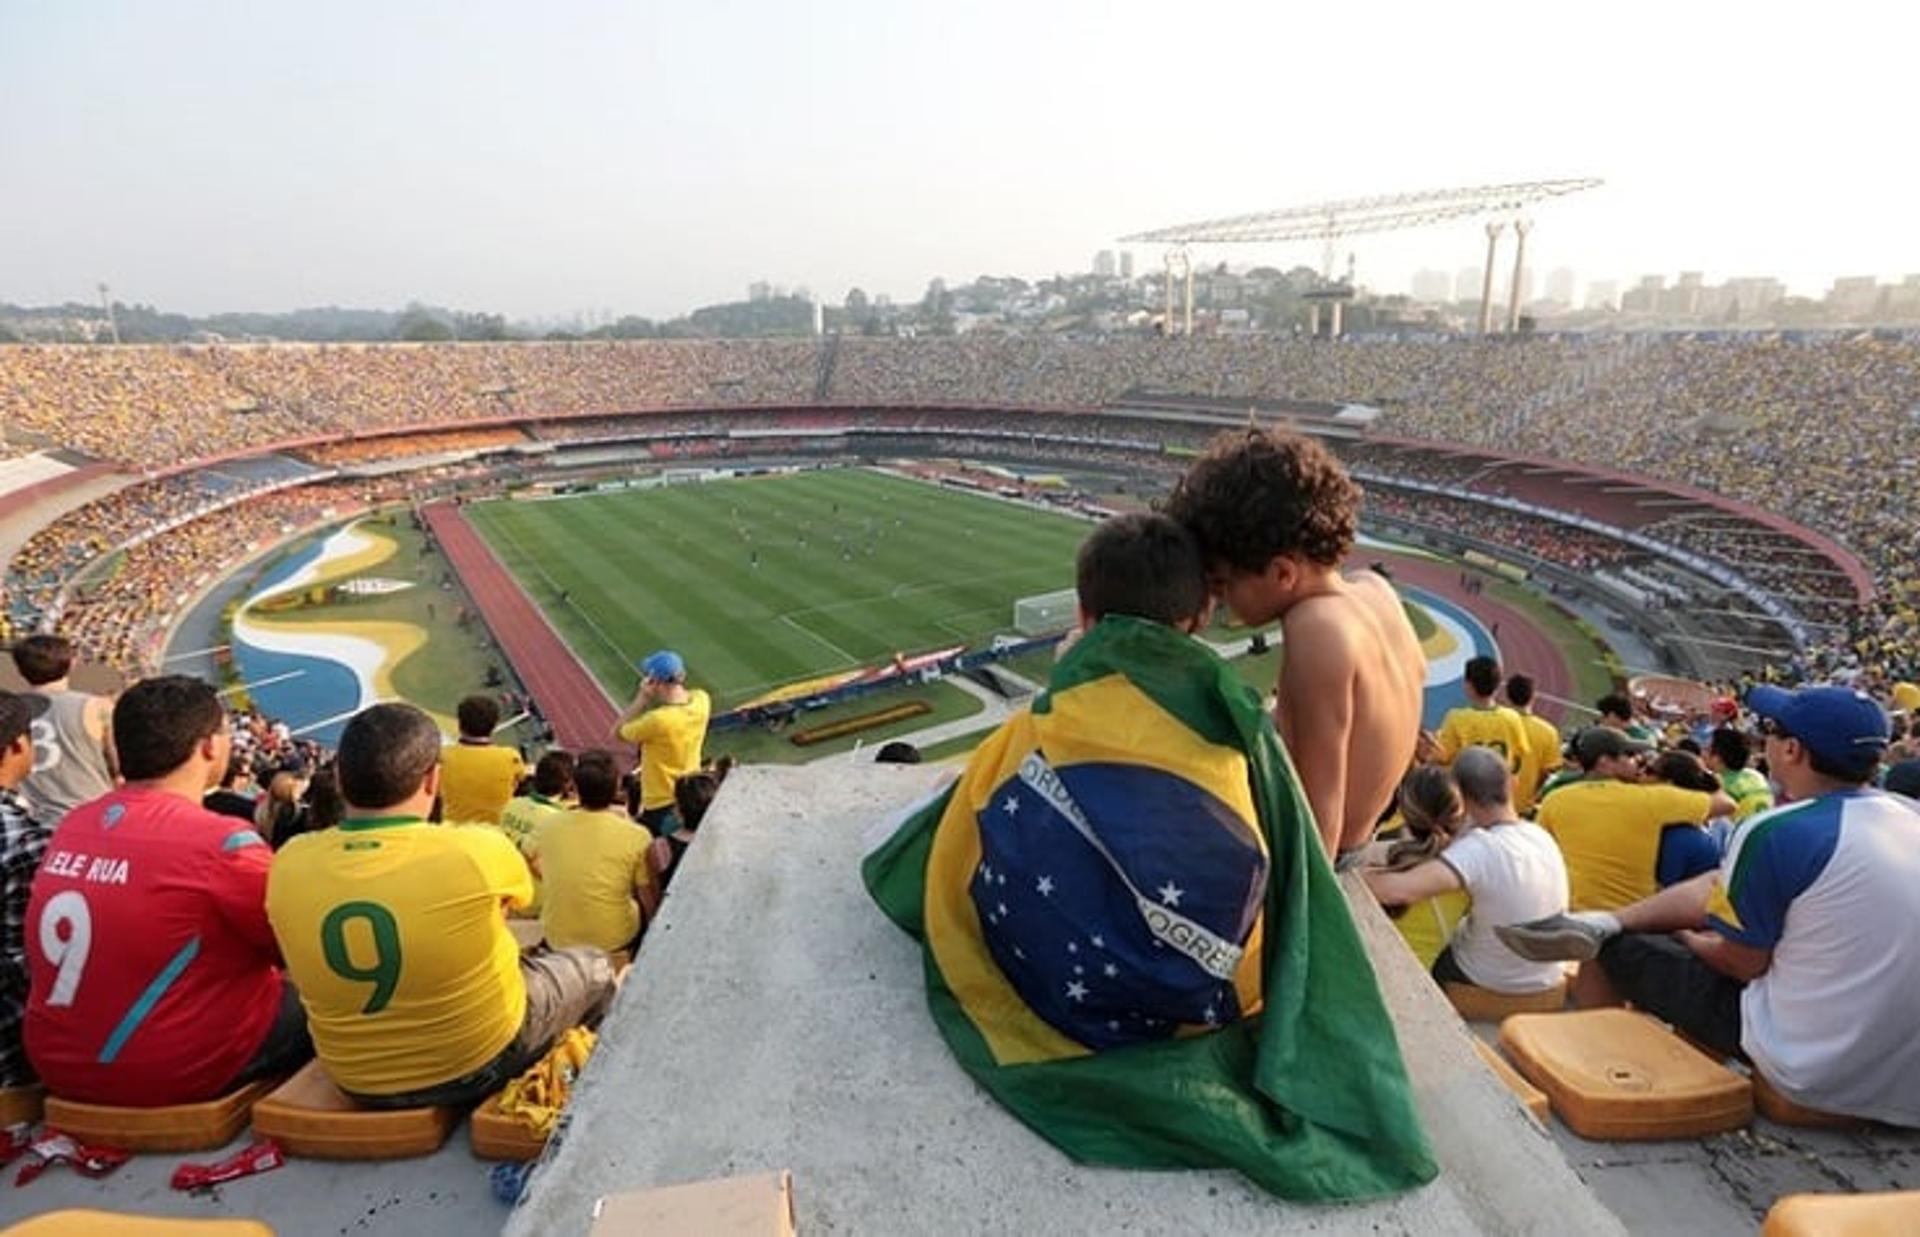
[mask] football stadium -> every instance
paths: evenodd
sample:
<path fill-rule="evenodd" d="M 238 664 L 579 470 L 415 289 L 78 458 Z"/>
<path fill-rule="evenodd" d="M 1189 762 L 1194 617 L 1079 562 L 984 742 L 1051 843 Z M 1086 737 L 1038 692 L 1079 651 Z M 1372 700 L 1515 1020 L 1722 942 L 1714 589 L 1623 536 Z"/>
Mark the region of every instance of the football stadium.
<path fill-rule="evenodd" d="M 1920 9 L 1770 24 L 1700 6 L 1286 5 L 564 5 L 0 5 L 0 1171 L 0 1237 L 756 1237 L 1143 1234 L 1880 1237 L 1920 1233 L 1920 397 L 1920 249 L 1911 166 L 1867 117 L 1909 114 Z"/>
<path fill-rule="evenodd" d="M 491 743 L 533 763 L 548 749 L 634 751 L 612 734 L 661 649 L 711 701 L 705 754 L 734 764 L 681 879 L 647 917 L 600 1054 L 626 1050 L 624 1036 L 693 1033 L 684 1006 L 645 995 L 700 980 L 673 944 L 733 916 L 790 938 L 752 966 L 808 967 L 870 911 L 788 911 L 774 884 L 838 862 L 857 883 L 858 834 L 994 757 L 1007 736 L 1064 708 L 1062 637 L 1079 626 L 1075 556 L 1094 530 L 1130 513 L 1183 509 L 1173 487 L 1224 441 L 1312 441 L 1359 487 L 1358 528 L 1343 568 L 1391 581 L 1424 665 L 1419 722 L 1445 749 L 1478 658 L 1532 678 L 1533 711 L 1558 734 L 1541 762 L 1585 768 L 1584 735 L 1612 708 L 1638 743 L 1693 762 L 1716 726 L 1743 729 L 1752 685 L 1842 682 L 1901 719 L 1914 700 L 1915 655 L 1897 473 L 1850 466 L 1859 442 L 1890 441 L 1915 399 L 1920 342 L 1860 337 L 1305 343 L 1260 339 L 807 341 L 594 345 L 23 347 L 2 350 L 10 637 L 55 631 L 72 644 L 76 685 L 111 697 L 159 674 L 216 684 L 270 830 L 276 782 L 323 779 L 350 720 L 382 701 L 416 704 L 451 743 L 468 696 L 493 699 Z M 1681 1204 L 1705 1229 L 1840 1180 L 1863 1192 L 1903 1185 L 1915 1151 L 1894 1108 L 1835 1114 L 1792 1099 L 1745 1055 L 1676 1035 L 1672 1015 L 1587 1030 L 1564 981 L 1531 996 L 1424 978 L 1463 895 L 1431 898 L 1390 920 L 1357 881 L 1344 889 L 1400 1037 L 1444 1035 L 1456 1054 L 1407 1064 L 1428 1136 L 1471 1122 L 1521 1140 L 1533 1172 L 1596 1201 L 1572 1227 L 1643 1226 L 1644 1171 L 1629 1137 L 1699 1174 Z M 303 1094 L 312 1066 L 251 1118 L 273 1151 L 244 1142 L 245 1108 L 193 1142 L 154 1141 L 129 1114 L 212 1121 L 197 1109 L 30 1101 L 83 1146 L 148 1150 L 98 1184 L 74 1177 L 60 1202 L 125 1209 L 114 1190 L 179 1162 L 174 1145 L 291 1161 L 218 1214 L 261 1215 L 286 1232 L 354 1197 L 383 1225 L 468 1215 L 533 1233 L 618 1186 L 706 1180 L 734 1165 L 833 1174 L 783 1140 L 733 1129 L 768 1068 L 798 1068 L 819 1045 L 809 1033 L 727 1086 L 702 1135 L 753 1150 L 716 1158 L 695 1148 L 587 1163 L 623 1121 L 615 1062 L 588 1072 L 519 1209 L 500 1211 L 484 1165 L 539 1157 L 542 1139 L 489 1103 L 412 1129 L 397 1115 Z M 1287 631 L 1217 607 L 1188 640 L 1258 710 L 1285 672 Z M 1486 1210 L 1430 1184 L 1383 1205 L 1382 1216 L 1439 1216 L 1438 1227 L 1524 1230 L 1565 1201 L 1521 1191 Z M 1658 427 L 1728 413 L 1717 394 L 1735 379 L 1772 393 L 1738 423 L 1769 452 L 1740 456 Z M 1152 1147 L 1081 1148 L 996 1075 L 969 1070 L 977 1084 L 1076 1160 L 1154 1164 Z M 1244 1176 L 1205 1190 L 1222 1225 L 1276 1205 Z M 1345 1188 L 1259 1173 L 1232 1154 L 1213 1162 L 1296 1199 Z M 1011 1137 L 958 1076 L 933 1099 Z M 833 834 L 818 852 L 774 840 L 781 817 Z M 758 1052 L 739 1026 L 755 1003 L 726 1005 L 733 1052 Z M 871 1223 L 897 1204 L 855 1189 L 846 1204 Z M 921 767 L 895 772 L 872 755 L 905 744 Z M 1594 401 L 1634 434 L 1594 434 Z M 1040 747 L 1072 773 L 1072 743 L 1055 736 Z M 1808 408 L 1849 433 L 1807 437 Z M 1708 799 L 1681 768 L 1666 791 Z M 1905 739 L 1893 738 L 1874 768 L 1899 767 Z M 1441 1183 L 1475 1170 L 1443 1155 Z M 1115 699 L 1114 718 L 1160 711 Z M 913 1053 L 947 1053 L 916 1030 Z M 542 918 L 511 921 L 537 942 Z"/>

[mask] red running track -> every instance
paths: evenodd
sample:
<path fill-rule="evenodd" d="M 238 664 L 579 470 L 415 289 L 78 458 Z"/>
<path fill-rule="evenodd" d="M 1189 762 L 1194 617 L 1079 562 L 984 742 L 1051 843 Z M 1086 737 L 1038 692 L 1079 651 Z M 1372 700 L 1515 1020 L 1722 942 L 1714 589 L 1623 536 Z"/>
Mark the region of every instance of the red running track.
<path fill-rule="evenodd" d="M 1383 560 L 1396 579 L 1433 593 L 1475 615 L 1491 629 L 1497 628 L 1496 643 L 1504 672 L 1531 674 L 1541 697 L 1535 710 L 1554 724 L 1563 725 L 1573 719 L 1559 701 L 1570 698 L 1574 685 L 1573 674 L 1560 648 L 1527 615 L 1485 595 L 1468 595 L 1460 585 L 1460 566 L 1365 547 L 1355 551 L 1348 567 L 1360 560 Z"/>
<path fill-rule="evenodd" d="M 458 574 L 508 661 L 555 731 L 557 743 L 570 750 L 610 746 L 609 731 L 618 713 L 608 697 L 456 505 L 442 501 L 425 507 L 423 516 L 451 568 Z"/>

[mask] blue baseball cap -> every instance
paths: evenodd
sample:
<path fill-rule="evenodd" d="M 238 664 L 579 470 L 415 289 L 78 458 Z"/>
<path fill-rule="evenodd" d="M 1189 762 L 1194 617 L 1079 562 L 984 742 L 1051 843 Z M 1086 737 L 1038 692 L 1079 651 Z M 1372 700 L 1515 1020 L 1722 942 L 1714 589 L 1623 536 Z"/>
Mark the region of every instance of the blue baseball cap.
<path fill-rule="evenodd" d="M 1861 774 L 1868 773 L 1884 753 L 1890 741 L 1890 721 L 1883 707 L 1864 692 L 1840 686 L 1820 686 L 1791 691 L 1763 684 L 1749 690 L 1745 705 L 1763 719 L 1771 720 L 1786 736 L 1796 739 L 1833 768 Z"/>
<path fill-rule="evenodd" d="M 640 663 L 640 669 L 645 678 L 658 681 L 677 680 L 683 678 L 685 674 L 684 660 L 676 653 L 669 650 L 661 650 L 653 653 Z"/>

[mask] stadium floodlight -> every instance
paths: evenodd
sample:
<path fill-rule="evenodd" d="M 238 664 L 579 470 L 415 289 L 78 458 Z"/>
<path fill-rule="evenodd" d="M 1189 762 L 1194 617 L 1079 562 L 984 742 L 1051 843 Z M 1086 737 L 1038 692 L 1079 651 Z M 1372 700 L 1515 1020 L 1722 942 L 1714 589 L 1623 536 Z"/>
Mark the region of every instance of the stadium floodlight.
<path fill-rule="evenodd" d="M 1078 598 L 1075 590 L 1068 589 L 1017 599 L 1014 604 L 1013 629 L 1022 636 L 1035 637 L 1065 631 L 1073 626 L 1078 616 Z"/>
<path fill-rule="evenodd" d="M 1459 218 L 1515 212 L 1545 200 L 1594 188 L 1604 183 L 1595 177 L 1513 183 L 1346 199 L 1171 226 L 1122 236 L 1120 242 L 1173 244 L 1278 242 L 1316 240 L 1424 226 Z"/>

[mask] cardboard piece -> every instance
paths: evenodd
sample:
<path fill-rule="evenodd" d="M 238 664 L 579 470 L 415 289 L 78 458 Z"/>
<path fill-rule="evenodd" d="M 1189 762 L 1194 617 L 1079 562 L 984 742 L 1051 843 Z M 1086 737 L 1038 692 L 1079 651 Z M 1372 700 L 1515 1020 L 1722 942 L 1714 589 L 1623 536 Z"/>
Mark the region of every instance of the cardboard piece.
<path fill-rule="evenodd" d="M 603 1196 L 596 1202 L 588 1237 L 672 1237 L 683 1234 L 705 1237 L 791 1237 L 795 1234 L 790 1173 L 784 1170 L 751 1176 L 733 1177 Z"/>

